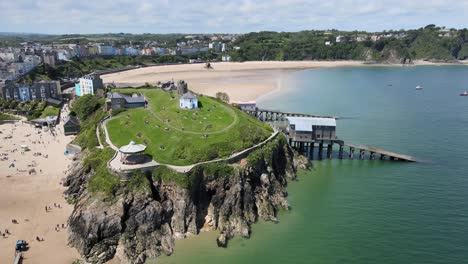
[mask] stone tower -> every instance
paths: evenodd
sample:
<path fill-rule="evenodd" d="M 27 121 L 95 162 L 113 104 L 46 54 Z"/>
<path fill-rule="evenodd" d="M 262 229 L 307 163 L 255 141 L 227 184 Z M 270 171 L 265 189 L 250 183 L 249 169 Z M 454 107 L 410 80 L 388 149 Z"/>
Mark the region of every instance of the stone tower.
<path fill-rule="evenodd" d="M 184 94 L 188 92 L 188 85 L 184 80 L 180 80 L 177 84 L 177 91 L 178 95 L 182 96 Z"/>

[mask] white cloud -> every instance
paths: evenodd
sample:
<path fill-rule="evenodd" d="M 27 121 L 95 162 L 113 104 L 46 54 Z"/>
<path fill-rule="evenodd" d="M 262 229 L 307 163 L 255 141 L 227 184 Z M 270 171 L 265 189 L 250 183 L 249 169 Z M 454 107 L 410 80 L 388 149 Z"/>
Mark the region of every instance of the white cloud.
<path fill-rule="evenodd" d="M 371 31 L 387 29 L 416 28 L 432 23 L 449 27 L 467 27 L 464 14 L 468 13 L 468 2 L 456 0 L 382 0 L 378 1 L 364 0 L 251 0 L 219 1 L 193 0 L 189 1 L 177 0 L 57 0 L 0 0 L 0 8 L 3 12 L 0 18 L 0 31 L 21 32 L 65 33 L 131 32 L 135 33 L 150 32 L 156 33 L 179 32 L 193 33 L 204 32 L 246 32 L 264 30 L 293 31 L 299 30 L 337 28 L 347 30 L 367 30 Z"/>

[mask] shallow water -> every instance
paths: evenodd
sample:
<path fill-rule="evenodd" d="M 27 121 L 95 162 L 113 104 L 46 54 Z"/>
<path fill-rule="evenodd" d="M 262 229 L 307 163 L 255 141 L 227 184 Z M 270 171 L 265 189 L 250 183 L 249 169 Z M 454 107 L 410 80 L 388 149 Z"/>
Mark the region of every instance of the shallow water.
<path fill-rule="evenodd" d="M 298 182 L 291 183 L 288 190 L 292 210 L 279 213 L 279 223 L 261 223 L 254 225 L 251 239 L 233 239 L 227 249 L 216 248 L 216 232 L 207 233 L 177 242 L 174 255 L 170 257 L 163 257 L 154 263 L 321 263 L 466 263 L 468 256 L 468 131 L 468 98 L 458 96 L 461 91 L 468 90 L 468 67 L 458 66 L 402 67 L 362 67 L 306 70 L 292 73 L 280 83 L 284 87 L 294 87 L 263 99 L 260 107 L 290 111 L 340 116 L 345 118 L 338 121 L 338 136 L 349 142 L 377 147 L 414 156 L 425 162 L 409 163 L 349 160 L 315 161 L 313 170 L 301 174 Z M 418 84 L 425 88 L 421 91 L 414 90 Z"/>

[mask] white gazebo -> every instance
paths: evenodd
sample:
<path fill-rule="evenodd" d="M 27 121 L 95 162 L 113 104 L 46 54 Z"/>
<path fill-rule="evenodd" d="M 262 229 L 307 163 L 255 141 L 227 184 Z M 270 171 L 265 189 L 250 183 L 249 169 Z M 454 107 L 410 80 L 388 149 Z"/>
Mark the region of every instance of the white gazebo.
<path fill-rule="evenodd" d="M 123 146 L 119 149 L 119 151 L 122 155 L 121 156 L 121 162 L 125 164 L 133 164 L 140 163 L 143 159 L 144 161 L 144 156 L 142 155 L 138 155 L 145 151 L 146 147 L 146 146 L 141 144 L 137 144 L 133 141 L 129 141 L 131 142 L 127 145 Z"/>

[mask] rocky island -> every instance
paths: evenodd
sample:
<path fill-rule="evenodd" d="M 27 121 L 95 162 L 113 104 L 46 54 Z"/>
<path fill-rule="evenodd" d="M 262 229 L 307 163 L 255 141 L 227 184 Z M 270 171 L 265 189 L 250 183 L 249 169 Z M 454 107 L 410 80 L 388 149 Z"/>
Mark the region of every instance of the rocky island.
<path fill-rule="evenodd" d="M 277 211 L 288 208 L 286 187 L 289 180 L 295 180 L 297 169 L 308 167 L 308 160 L 294 153 L 281 133 L 269 137 L 264 124 L 228 105 L 214 98 L 202 97 L 202 105 L 214 112 L 223 109 L 228 112 L 210 126 L 219 137 L 199 135 L 195 138 L 203 138 L 206 150 L 219 145 L 220 139 L 226 146 L 198 159 L 175 151 L 176 156 L 160 155 L 163 162 L 172 157 L 175 164 L 185 165 L 189 162 L 198 162 L 186 172 L 177 171 L 176 167 L 159 164 L 150 168 L 132 170 L 129 177 L 123 178 L 108 168 L 109 161 L 116 157 L 115 150 L 108 146 L 86 149 L 77 156 L 64 182 L 67 187 L 66 196 L 75 206 L 69 221 L 69 244 L 77 249 L 83 258 L 89 263 L 103 263 L 116 257 L 123 263 L 144 263 L 147 258 L 155 258 L 162 254 L 169 255 L 174 251 L 175 240 L 204 231 L 217 230 L 220 234 L 215 242 L 221 247 L 226 247 L 229 239 L 235 236 L 249 237 L 251 225 L 260 219 L 276 221 Z M 184 133 L 192 134 L 198 129 L 206 129 L 206 125 L 201 126 L 199 116 L 210 115 L 202 109 L 178 109 L 176 100 L 159 100 L 167 96 L 177 96 L 150 89 L 143 92 L 152 108 L 128 109 L 124 112 L 116 111 L 114 124 L 110 122 L 109 129 L 118 123 L 119 133 L 109 132 L 110 138 L 120 146 L 119 137 L 126 136 L 149 145 L 148 150 L 154 162 L 158 162 L 158 151 L 164 150 L 168 152 L 181 146 L 168 143 L 165 148 L 155 148 L 152 144 L 150 132 L 159 129 L 165 132 L 163 119 L 158 114 L 171 116 L 171 130 L 176 130 L 176 136 L 184 137 Z M 153 128 L 134 129 L 139 125 L 120 121 L 129 117 L 142 115 Z M 232 152 L 243 150 L 238 147 L 256 147 L 239 157 L 222 159 Z M 184 151 L 192 154 L 192 148 L 200 149 L 199 140 L 185 143 Z M 96 115 L 102 115 L 98 104 L 85 120 L 96 120 Z M 187 113 L 194 116 L 190 120 L 182 117 Z M 76 141 L 86 141 L 85 137 L 78 135 Z M 257 137 L 247 136 L 248 133 L 256 133 Z M 160 140 L 157 145 L 165 145 L 164 140 Z M 246 136 L 236 138 L 236 133 Z M 179 125 L 187 129 L 177 129 Z M 177 122 L 178 115 L 182 122 Z M 94 126 L 88 128 L 94 131 Z"/>

